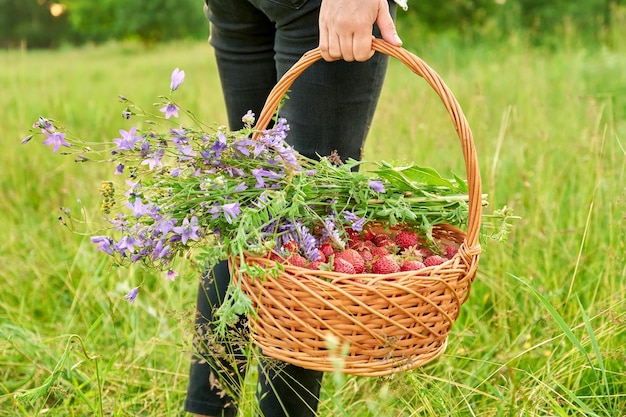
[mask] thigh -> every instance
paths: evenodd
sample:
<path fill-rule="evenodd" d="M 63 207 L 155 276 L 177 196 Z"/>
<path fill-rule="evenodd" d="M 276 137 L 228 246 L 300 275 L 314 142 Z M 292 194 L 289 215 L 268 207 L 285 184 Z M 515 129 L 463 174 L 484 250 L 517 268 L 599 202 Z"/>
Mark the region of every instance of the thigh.
<path fill-rule="evenodd" d="M 276 82 L 276 76 L 274 56 L 275 29 L 274 24 L 266 15 L 247 0 L 205 0 L 205 11 L 210 22 L 210 42 L 214 50 L 229 122 L 229 126 L 233 131 L 242 127 L 241 118 L 249 109 L 258 115 L 267 96 Z"/>
<path fill-rule="evenodd" d="M 310 157 L 329 155 L 335 149 L 342 159 L 353 158 L 358 160 L 361 156 L 362 148 L 369 130 L 380 94 L 387 66 L 388 57 L 376 53 L 373 58 L 365 62 L 348 62 L 342 61 L 330 62 L 320 61 L 314 64 L 298 77 L 290 89 L 289 97 L 281 110 L 281 116 L 286 118 L 290 126 L 289 141 L 301 153 Z M 282 76 L 305 52 L 318 46 L 319 40 L 319 12 L 320 0 L 308 0 L 288 16 L 273 16 L 276 26 L 276 39 L 275 44 L 277 77 Z M 379 29 L 374 26 L 374 35 L 380 37 Z M 390 3 L 391 10 L 395 13 L 395 5 Z"/>

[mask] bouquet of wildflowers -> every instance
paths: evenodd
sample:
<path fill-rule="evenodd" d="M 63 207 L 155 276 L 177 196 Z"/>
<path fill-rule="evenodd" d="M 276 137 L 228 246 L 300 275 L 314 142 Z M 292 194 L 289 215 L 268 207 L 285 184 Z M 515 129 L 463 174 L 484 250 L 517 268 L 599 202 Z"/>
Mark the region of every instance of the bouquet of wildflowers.
<path fill-rule="evenodd" d="M 164 271 L 172 280 L 177 274 L 172 265 L 175 258 L 193 254 L 201 268 L 209 268 L 219 261 L 234 257 L 241 261 L 240 270 L 245 270 L 244 254 L 287 256 L 289 244 L 295 244 L 299 253 L 308 262 L 319 262 L 324 244 L 340 249 L 345 247 L 352 233 L 362 232 L 369 223 L 414 224 L 425 240 L 429 240 L 432 226 L 441 223 L 462 226 L 467 218 L 467 187 L 459 178 L 445 179 L 434 170 L 415 166 L 398 167 L 384 162 L 341 161 L 339 154 L 327 155 L 315 160 L 303 157 L 286 143 L 289 127 L 285 119 L 276 116 L 273 127 L 260 131 L 254 130 L 255 115 L 249 112 L 243 116 L 244 128 L 234 132 L 222 127 L 209 128 L 189 113 L 191 124 L 183 125 L 178 122 L 180 108 L 171 97 L 184 80 L 184 72 L 176 68 L 171 75 L 170 94 L 157 104 L 161 114 L 156 116 L 148 114 L 122 95 L 123 118 L 144 120 L 138 126 L 122 131 L 110 143 L 88 144 L 74 137 L 54 120 L 41 117 L 33 126 L 33 134 L 22 142 L 27 142 L 36 135 L 44 136 L 43 144 L 64 155 L 74 155 L 77 162 L 96 161 L 99 155 L 111 165 L 111 173 L 124 180 L 101 182 L 102 211 L 110 227 L 110 233 L 90 237 L 95 247 L 111 256 L 117 264 L 139 263 L 151 269 Z M 132 302 L 138 294 L 135 287 L 126 297 Z"/>

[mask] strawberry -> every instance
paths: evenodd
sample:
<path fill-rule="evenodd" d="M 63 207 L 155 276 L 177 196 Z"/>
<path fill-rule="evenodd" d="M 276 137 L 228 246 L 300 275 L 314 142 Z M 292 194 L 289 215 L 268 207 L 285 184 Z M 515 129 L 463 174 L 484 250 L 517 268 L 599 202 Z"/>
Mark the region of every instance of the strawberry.
<path fill-rule="evenodd" d="M 283 245 L 282 244 L 282 248 L 285 252 L 286 253 L 290 253 L 292 254 L 299 253 L 300 249 L 300 248 L 297 242 L 293 240 L 291 240 Z"/>
<path fill-rule="evenodd" d="M 396 236 L 395 241 L 398 246 L 403 250 L 404 250 L 410 247 L 417 246 L 419 242 L 418 243 L 418 238 L 417 234 L 409 231 L 404 230 L 399 232 Z"/>
<path fill-rule="evenodd" d="M 421 248 L 420 251 L 422 255 L 423 258 L 427 258 L 435 254 L 429 249 L 427 248 Z"/>
<path fill-rule="evenodd" d="M 335 254 L 335 263 L 339 259 L 345 260 L 351 264 L 354 268 L 356 275 L 364 272 L 365 266 L 365 262 L 361 255 L 356 250 L 352 249 L 346 249 L 345 251 L 339 252 Z"/>
<path fill-rule="evenodd" d="M 365 262 L 370 262 L 372 261 L 374 257 L 372 253 L 369 249 L 363 249 L 365 250 L 357 251 Z"/>
<path fill-rule="evenodd" d="M 372 272 L 378 274 L 387 274 L 394 273 L 400 271 L 400 267 L 393 257 L 389 255 L 384 255 L 375 262 L 372 267 Z"/>
<path fill-rule="evenodd" d="M 285 260 L 282 256 L 277 253 L 273 251 L 270 254 L 269 259 L 275 262 L 280 263 L 284 262 Z"/>
<path fill-rule="evenodd" d="M 305 258 L 298 254 L 292 254 L 286 259 L 286 263 L 297 267 L 305 267 L 307 263 L 307 261 Z"/>
<path fill-rule="evenodd" d="M 331 244 L 330 243 L 326 243 L 321 245 L 320 250 L 325 256 L 327 258 L 329 258 L 334 252 L 334 250 Z"/>
<path fill-rule="evenodd" d="M 314 262 L 310 262 L 306 267 L 307 269 L 316 270 L 320 270 L 320 265 L 324 263 L 320 261 L 312 261 Z"/>
<path fill-rule="evenodd" d="M 443 264 L 446 260 L 446 259 L 439 255 L 434 255 L 427 257 L 424 261 L 424 265 L 427 267 Z"/>
<path fill-rule="evenodd" d="M 333 266 L 333 271 L 347 274 L 351 274 L 354 275 L 355 273 L 355 269 L 353 265 L 346 260 L 341 258 L 335 258 Z"/>
<path fill-rule="evenodd" d="M 317 261 L 319 261 L 323 263 L 327 261 L 326 255 L 320 250 L 319 249 L 317 250 L 318 256 Z"/>
<path fill-rule="evenodd" d="M 359 238 L 360 239 L 350 239 L 347 246 L 352 249 L 359 251 L 363 250 L 363 249 L 367 248 L 366 241 L 363 240 Z"/>
<path fill-rule="evenodd" d="M 419 270 L 423 268 L 425 268 L 425 264 L 423 262 L 415 260 L 408 260 L 404 262 L 403 263 L 400 268 L 401 271 L 408 271 Z"/>
<path fill-rule="evenodd" d="M 376 246 L 382 246 L 380 243 L 387 240 L 390 240 L 389 236 L 388 236 L 385 234 L 377 234 L 379 235 L 375 235 L 371 240 Z"/>
<path fill-rule="evenodd" d="M 371 250 L 372 255 L 376 258 L 377 257 L 381 257 L 389 254 L 389 251 L 384 247 L 376 247 L 372 252 Z"/>
<path fill-rule="evenodd" d="M 376 235 L 372 230 L 367 230 L 363 232 L 363 239 L 367 241 L 371 241 Z"/>
<path fill-rule="evenodd" d="M 447 258 L 450 259 L 458 252 L 458 248 L 455 246 L 451 245 L 447 245 L 444 249 L 444 251 L 446 255 Z"/>

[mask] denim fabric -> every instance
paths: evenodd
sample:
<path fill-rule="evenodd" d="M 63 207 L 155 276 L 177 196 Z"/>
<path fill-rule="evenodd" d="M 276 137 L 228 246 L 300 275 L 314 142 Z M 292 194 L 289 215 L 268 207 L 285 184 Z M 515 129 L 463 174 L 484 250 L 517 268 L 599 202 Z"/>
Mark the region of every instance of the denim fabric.
<path fill-rule="evenodd" d="M 318 46 L 318 19 L 321 0 L 205 0 L 205 11 L 211 24 L 210 42 L 214 49 L 231 130 L 242 127 L 241 117 L 250 109 L 258 116 L 267 96 L 278 80 L 304 53 Z M 363 145 L 371 124 L 382 86 L 388 59 L 385 55 L 375 54 L 373 58 L 363 63 L 338 61 L 330 63 L 321 61 L 314 64 L 295 80 L 280 113 L 290 124 L 288 141 L 305 156 L 328 155 L 336 149 L 342 159 L 360 159 Z M 323 373 L 287 364 L 276 366 L 273 360 L 260 360 L 257 398 L 261 417 L 302 417 L 315 416 Z M 190 412 L 213 416 L 236 416 L 236 399 L 220 395 L 219 390 L 209 380 L 211 366 L 201 361 L 193 361 L 190 371 L 190 378 L 185 409 Z M 211 275 L 199 284 L 197 326 L 211 325 L 214 308 L 219 308 L 230 279 L 225 261 L 217 266 Z M 230 347 L 234 356 L 243 356 L 236 348 Z M 230 381 L 229 376 L 222 373 L 220 379 Z M 394 3 L 390 2 L 391 11 L 395 12 Z M 245 329 L 245 323 L 241 323 L 240 329 Z M 374 34 L 381 36 L 375 27 Z"/>

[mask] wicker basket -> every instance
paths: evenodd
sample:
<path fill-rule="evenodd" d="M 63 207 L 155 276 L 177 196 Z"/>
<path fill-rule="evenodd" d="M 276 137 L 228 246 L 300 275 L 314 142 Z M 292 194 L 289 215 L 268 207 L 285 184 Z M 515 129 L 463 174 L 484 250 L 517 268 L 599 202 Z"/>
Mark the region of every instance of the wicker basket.
<path fill-rule="evenodd" d="M 384 375 L 414 368 L 430 362 L 444 352 L 450 330 L 459 314 L 461 305 L 467 300 L 477 268 L 480 250 L 478 239 L 481 215 L 481 183 L 472 134 L 458 102 L 440 77 L 418 57 L 403 49 L 376 39 L 372 43 L 375 51 L 397 58 L 418 75 L 424 78 L 439 95 L 450 115 L 462 145 L 468 184 L 469 212 L 467 233 L 449 225 L 439 225 L 432 231 L 435 238 L 456 242 L 460 248 L 453 258 L 440 265 L 419 270 L 385 275 L 363 274 L 356 276 L 333 272 L 312 270 L 286 265 L 277 278 L 262 280 L 239 273 L 236 260 L 231 263 L 233 276 L 251 298 L 257 310 L 257 316 L 253 319 L 254 339 L 265 355 L 309 369 L 331 372 L 340 368 L 343 373 L 370 376 Z M 287 72 L 270 93 L 257 124 L 258 130 L 267 127 L 281 99 L 296 78 L 313 63 L 322 57 L 318 48 L 308 52 Z M 245 262 L 269 268 L 275 264 L 269 259 L 247 256 Z M 335 350 L 329 349 L 331 342 L 340 347 Z"/>

